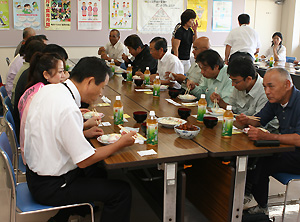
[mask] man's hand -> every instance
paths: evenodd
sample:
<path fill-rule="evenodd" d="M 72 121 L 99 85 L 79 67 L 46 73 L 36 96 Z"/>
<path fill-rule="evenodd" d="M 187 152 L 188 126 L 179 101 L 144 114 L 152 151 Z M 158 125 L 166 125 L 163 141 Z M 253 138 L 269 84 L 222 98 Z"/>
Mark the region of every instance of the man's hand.
<path fill-rule="evenodd" d="M 186 76 L 182 74 L 180 74 L 172 73 L 172 75 L 177 82 L 182 83 L 186 78 Z"/>
<path fill-rule="evenodd" d="M 121 147 L 125 147 L 133 145 L 135 141 L 133 138 L 134 135 L 136 135 L 136 132 L 134 131 L 130 131 L 129 133 L 125 133 L 125 135 L 123 132 L 121 137 L 116 143 Z"/>
<path fill-rule="evenodd" d="M 84 129 L 88 129 L 95 126 L 98 126 L 97 121 L 100 121 L 101 123 L 101 117 L 97 116 L 93 116 L 93 117 L 89 119 L 85 122 L 84 123 Z"/>
<path fill-rule="evenodd" d="M 196 84 L 196 83 L 192 81 L 188 81 L 186 85 L 187 85 L 187 88 L 190 88 L 192 90 L 195 88 Z"/>
<path fill-rule="evenodd" d="M 98 137 L 104 134 L 104 131 L 100 128 L 96 126 L 94 126 L 88 129 L 83 131 L 85 137 L 87 138 L 91 138 Z"/>
<path fill-rule="evenodd" d="M 236 122 L 240 125 L 246 126 L 247 125 L 248 125 L 249 118 L 244 114 L 242 112 L 241 114 L 235 117 L 236 118 Z"/>
<path fill-rule="evenodd" d="M 153 74 L 151 75 L 150 76 L 150 82 L 153 82 L 158 74 Z"/>
<path fill-rule="evenodd" d="M 129 61 L 129 59 L 127 55 L 126 56 L 124 52 L 122 55 L 122 59 L 126 62 L 128 63 Z"/>
<path fill-rule="evenodd" d="M 249 125 L 249 129 L 250 128 L 248 132 L 248 136 L 250 140 L 267 140 L 268 135 L 270 135 L 270 133 L 269 132 L 265 132 L 260 129 L 253 126 Z"/>
<path fill-rule="evenodd" d="M 105 53 L 105 48 L 104 47 L 100 47 L 98 50 L 98 55 L 102 55 L 100 54 Z"/>
<path fill-rule="evenodd" d="M 221 99 L 220 95 L 214 92 L 210 95 L 211 102 L 212 101 L 213 103 L 216 99 L 217 103 L 219 103 Z"/>
<path fill-rule="evenodd" d="M 101 53 L 101 58 L 105 60 L 109 60 L 109 59 L 108 55 L 104 52 Z"/>

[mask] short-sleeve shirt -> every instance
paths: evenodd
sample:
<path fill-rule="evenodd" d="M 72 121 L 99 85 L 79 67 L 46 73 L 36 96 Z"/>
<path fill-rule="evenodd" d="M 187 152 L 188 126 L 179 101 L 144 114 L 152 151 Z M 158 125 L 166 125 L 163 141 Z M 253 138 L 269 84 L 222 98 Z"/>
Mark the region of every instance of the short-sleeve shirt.
<path fill-rule="evenodd" d="M 230 45 L 231 47 L 230 55 L 234 54 L 236 52 L 244 52 L 249 53 L 254 59 L 254 52 L 255 54 L 257 48 L 260 48 L 261 43 L 260 42 L 258 33 L 248 25 L 242 25 L 230 31 L 230 32 L 227 37 L 224 44 L 226 45 Z"/>
<path fill-rule="evenodd" d="M 219 72 L 218 77 L 217 75 L 216 79 L 211 79 L 203 77 L 203 81 L 200 85 L 195 87 L 190 93 L 194 95 L 200 100 L 201 94 L 205 94 L 206 96 L 207 106 L 209 107 L 213 107 L 213 103 L 210 99 L 210 95 L 214 92 L 215 92 L 215 88 L 217 87 L 217 92 L 226 103 L 228 103 L 233 90 L 232 82 L 227 73 L 227 66 L 224 66 Z"/>
<path fill-rule="evenodd" d="M 160 79 L 165 80 L 165 72 L 180 73 L 184 73 L 184 69 L 182 64 L 180 60 L 174 55 L 168 52 L 166 52 L 163 57 L 159 60 L 158 61 L 157 71 L 160 77 Z"/>
<path fill-rule="evenodd" d="M 260 122 L 263 126 L 264 126 L 276 116 L 279 122 L 279 132 L 282 134 L 291 134 L 295 133 L 300 135 L 300 114 L 299 116 L 300 110 L 300 91 L 294 87 L 293 86 L 292 93 L 292 94 L 286 107 L 282 107 L 281 104 L 277 103 L 271 103 L 268 101 L 264 107 L 260 112 L 255 115 L 261 117 Z"/>
<path fill-rule="evenodd" d="M 69 91 L 67 87 L 62 84 L 49 84 L 40 89 L 35 95 L 32 100 L 27 115 L 25 127 L 24 152 L 26 161 L 28 166 L 31 170 L 39 175 L 58 176 L 62 175 L 76 168 L 78 163 L 86 159 L 94 154 L 95 150 L 83 135 L 83 118 L 79 108 L 81 99 L 79 92 L 71 80 L 65 80 L 71 91 Z M 72 91 L 74 98 L 71 93 Z"/>
<path fill-rule="evenodd" d="M 106 44 L 105 49 L 110 58 L 114 59 L 116 62 L 116 60 L 120 62 L 124 62 L 124 60 L 122 58 L 122 54 L 128 55 L 129 53 L 128 49 L 127 48 L 124 44 L 119 41 L 113 46 L 110 42 Z"/>
<path fill-rule="evenodd" d="M 279 59 L 279 61 L 284 61 L 285 63 L 286 59 L 286 47 L 282 45 L 278 47 L 277 51 Z M 271 46 L 266 52 L 265 56 L 269 59 L 271 57 L 275 58 L 274 57 L 273 47 L 275 46 Z"/>
<path fill-rule="evenodd" d="M 177 39 L 181 40 L 178 50 L 178 58 L 181 60 L 189 60 L 190 58 L 190 54 L 191 48 L 193 41 L 193 36 L 194 34 L 191 28 L 187 29 L 187 30 L 181 26 L 176 32 L 175 35 L 175 39 Z"/>
<path fill-rule="evenodd" d="M 201 70 L 199 66 L 195 61 L 191 66 L 189 70 L 187 71 L 186 76 L 188 79 L 194 82 L 199 84 L 199 86 L 202 82 L 204 77 L 203 76 L 201 73 Z M 181 84 L 182 88 L 186 89 L 187 88 L 185 83 L 183 83 Z"/>

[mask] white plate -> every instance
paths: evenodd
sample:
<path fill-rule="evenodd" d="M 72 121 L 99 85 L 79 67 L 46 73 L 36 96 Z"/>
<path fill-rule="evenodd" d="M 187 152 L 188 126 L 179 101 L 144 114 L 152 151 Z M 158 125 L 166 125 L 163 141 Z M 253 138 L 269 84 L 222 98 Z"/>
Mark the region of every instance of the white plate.
<path fill-rule="evenodd" d="M 86 119 L 86 120 L 91 118 L 95 115 L 99 115 L 102 119 L 105 115 L 102 113 L 97 113 L 99 112 L 95 113 L 92 111 L 89 112 L 87 112 L 83 114 L 84 119 Z"/>
<path fill-rule="evenodd" d="M 160 117 L 162 118 L 158 118 L 158 123 L 159 123 L 164 127 L 168 128 L 172 128 L 176 125 L 183 124 L 187 122 L 188 121 L 179 118 L 171 117 Z"/>
<path fill-rule="evenodd" d="M 213 111 L 213 107 L 211 111 L 207 110 L 209 114 L 216 116 L 222 116 L 226 110 L 221 108 L 217 108 L 220 109 L 224 112 L 217 112 Z"/>
<path fill-rule="evenodd" d="M 178 95 L 178 98 L 183 102 L 192 102 L 196 100 L 198 98 L 192 95 L 188 94 L 189 95 Z"/>
<path fill-rule="evenodd" d="M 161 91 L 163 91 L 167 90 L 168 86 L 169 85 L 161 85 L 160 88 Z M 153 85 L 145 85 L 145 87 L 153 89 Z"/>
<path fill-rule="evenodd" d="M 113 134 L 109 134 L 103 135 L 98 137 L 97 140 L 101 143 L 105 145 L 108 145 L 114 143 L 120 139 L 121 135 L 122 134 L 111 133 Z M 105 138 L 103 137 L 107 137 L 107 141 Z M 113 138 L 114 136 L 114 140 Z"/>

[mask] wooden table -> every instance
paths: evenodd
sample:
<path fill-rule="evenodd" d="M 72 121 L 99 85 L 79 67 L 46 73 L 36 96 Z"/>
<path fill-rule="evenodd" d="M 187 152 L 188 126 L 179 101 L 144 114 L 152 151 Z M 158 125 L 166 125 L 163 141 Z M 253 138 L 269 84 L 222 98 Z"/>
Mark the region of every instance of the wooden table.
<path fill-rule="evenodd" d="M 188 121 L 196 125 L 200 126 L 201 130 L 199 134 L 192 140 L 197 143 L 199 148 L 201 147 L 207 150 L 210 157 L 209 162 L 219 166 L 218 170 L 225 169 L 225 174 L 229 174 L 233 173 L 233 179 L 229 175 L 228 178 L 233 182 L 233 188 L 231 197 L 229 200 L 233 207 L 225 208 L 231 213 L 225 217 L 221 216 L 219 221 L 224 220 L 241 221 L 242 217 L 243 201 L 247 168 L 248 156 L 266 155 L 278 152 L 286 152 L 295 150 L 294 146 L 282 145 L 278 147 L 258 147 L 254 146 L 252 141 L 249 141 L 248 137 L 244 134 L 234 135 L 229 139 L 221 138 L 221 126 L 220 122 L 214 129 L 208 129 L 202 124 L 197 122 L 194 117 L 189 117 Z M 122 81 L 122 77 L 114 76 L 110 81 L 108 86 L 117 93 L 119 93 L 122 97 L 123 104 L 128 104 L 131 100 L 130 106 L 134 103 L 148 111 L 153 110 L 155 111 L 158 117 L 169 116 L 178 116 L 177 111 L 177 107 L 169 103 L 164 99 L 169 97 L 167 92 L 161 92 L 160 98 L 156 99 L 152 95 L 148 95 L 143 92 L 134 92 L 135 87 L 134 83 L 129 83 Z M 230 169 L 215 159 L 217 157 L 232 157 L 236 159 L 234 168 Z M 182 139 L 174 137 L 174 132 L 168 129 L 160 128 L 160 132 L 168 132 L 169 134 L 164 135 L 170 137 L 168 140 L 171 145 L 174 140 L 182 141 Z M 201 153 L 198 154 L 185 154 L 181 156 L 181 160 L 198 159 Z M 192 109 L 192 114 L 196 114 L 198 108 L 194 107 L 188 107 Z M 123 158 L 123 157 L 115 161 L 127 162 Z M 205 215 L 212 216 L 214 212 L 212 211 Z M 184 140 L 184 143 L 190 143 L 190 140 Z M 136 161 L 131 158 L 132 163 Z M 177 98 L 175 101 L 180 102 Z M 180 158 L 178 156 L 174 159 Z M 195 158 L 191 156 L 195 155 Z M 211 165 L 210 167 L 215 167 Z"/>
<path fill-rule="evenodd" d="M 208 156 L 208 152 L 193 141 L 180 138 L 175 134 L 173 129 L 170 129 L 159 127 L 158 142 L 158 147 L 150 147 L 145 144 L 134 144 L 133 146 L 127 147 L 117 152 L 104 160 L 107 169 L 128 168 L 156 165 L 162 170 L 164 170 L 164 198 L 163 221 L 176 221 L 176 198 L 177 176 L 177 165 L 179 161 L 190 160 L 190 159 L 203 158 Z M 133 111 L 148 111 L 128 97 L 121 94 L 121 98 L 124 108 L 124 113 L 132 116 L 128 119 L 128 123 L 124 123 L 124 126 L 139 127 L 139 126 L 132 117 Z M 112 125 L 109 127 L 103 127 L 105 133 L 119 132 L 119 128 L 113 125 L 112 114 L 113 115 L 112 106 L 108 107 L 97 107 L 97 111 L 102 112 L 105 114 L 103 121 L 109 121 Z M 114 103 L 115 99 L 116 91 L 115 91 L 109 87 L 106 87 L 103 94 L 109 98 Z M 149 149 L 154 149 L 157 153 L 156 155 L 146 156 L 142 157 L 136 152 Z M 96 139 L 91 139 L 91 143 L 96 147 L 102 146 Z"/>

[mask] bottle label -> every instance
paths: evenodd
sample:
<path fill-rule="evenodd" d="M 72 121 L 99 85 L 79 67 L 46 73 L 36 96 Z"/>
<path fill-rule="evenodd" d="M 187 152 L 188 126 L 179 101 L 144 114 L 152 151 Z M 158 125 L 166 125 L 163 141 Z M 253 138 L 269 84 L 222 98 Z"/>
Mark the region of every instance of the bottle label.
<path fill-rule="evenodd" d="M 130 82 L 132 81 L 132 71 L 127 71 L 127 81 Z"/>
<path fill-rule="evenodd" d="M 158 97 L 160 96 L 160 84 L 154 84 L 153 87 L 153 96 Z"/>
<path fill-rule="evenodd" d="M 111 65 L 111 70 L 114 75 L 115 69 L 115 65 Z"/>
<path fill-rule="evenodd" d="M 116 125 L 123 124 L 123 107 L 114 107 L 114 124 Z"/>
<path fill-rule="evenodd" d="M 152 145 L 157 145 L 158 143 L 158 124 L 150 124 L 148 125 L 147 123 L 147 144 Z"/>
<path fill-rule="evenodd" d="M 223 117 L 222 132 L 222 136 L 224 137 L 228 137 L 232 136 L 233 122 L 234 121 L 232 117 Z"/>
<path fill-rule="evenodd" d="M 144 74 L 144 84 L 146 85 L 150 85 L 150 75 L 148 74 Z"/>
<path fill-rule="evenodd" d="M 198 105 L 197 122 L 198 121 L 203 121 L 204 114 L 206 113 L 206 105 Z"/>

